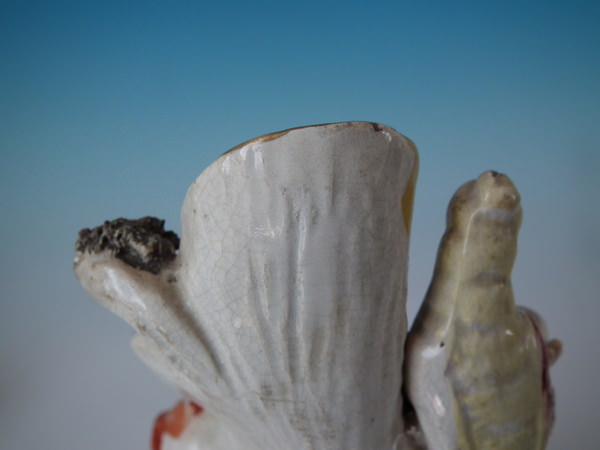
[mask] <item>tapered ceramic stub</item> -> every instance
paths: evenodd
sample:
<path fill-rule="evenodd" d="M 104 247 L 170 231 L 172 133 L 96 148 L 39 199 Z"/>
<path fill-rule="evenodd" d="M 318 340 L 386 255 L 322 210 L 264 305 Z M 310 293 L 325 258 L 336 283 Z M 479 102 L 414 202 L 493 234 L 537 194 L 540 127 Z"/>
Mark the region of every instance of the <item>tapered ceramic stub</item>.
<path fill-rule="evenodd" d="M 193 448 L 194 441 L 209 449 L 390 449 L 399 447 L 403 430 L 401 389 L 404 341 L 407 329 L 405 310 L 408 239 L 418 155 L 413 143 L 389 127 L 365 122 L 351 122 L 287 130 L 250 141 L 221 156 L 191 185 L 182 208 L 180 253 L 172 260 L 158 250 L 147 251 L 144 238 L 128 241 L 135 250 L 118 248 L 124 240 L 109 236 L 109 246 L 80 244 L 74 268 L 83 285 L 100 302 L 132 324 L 138 332 L 133 347 L 149 365 L 203 408 L 201 416 L 191 418 L 195 430 L 179 448 Z M 152 240 L 159 247 L 175 242 L 158 231 Z M 151 260 L 146 253 L 158 255 L 151 271 L 142 261 Z M 135 258 L 119 258 L 119 253 L 133 253 Z"/>
<path fill-rule="evenodd" d="M 553 419 L 553 396 L 548 373 L 549 364 L 557 358 L 560 347 L 559 341 L 547 342 L 543 320 L 532 311 L 515 306 L 510 277 L 516 253 L 517 235 L 522 216 L 519 193 L 510 179 L 504 175 L 490 171 L 461 187 L 454 196 L 448 209 L 447 230 L 441 242 L 434 274 L 428 293 L 408 336 L 405 365 L 406 390 L 415 410 L 429 449 L 540 449 L 545 447 Z"/>

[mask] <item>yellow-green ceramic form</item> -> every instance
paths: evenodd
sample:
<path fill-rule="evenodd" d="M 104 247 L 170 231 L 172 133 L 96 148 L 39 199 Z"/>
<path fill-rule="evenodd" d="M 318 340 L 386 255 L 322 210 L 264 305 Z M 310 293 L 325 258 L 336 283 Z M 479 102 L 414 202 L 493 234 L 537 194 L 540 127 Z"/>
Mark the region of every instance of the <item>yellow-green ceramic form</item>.
<path fill-rule="evenodd" d="M 544 323 L 534 312 L 515 306 L 510 277 L 516 254 L 518 232 L 522 216 L 519 193 L 509 177 L 488 170 L 476 180 L 464 184 L 454 196 L 448 208 L 447 229 L 441 243 L 433 278 L 427 295 L 407 339 L 405 371 L 407 393 L 415 409 L 428 448 L 439 450 L 448 449 L 544 449 L 553 416 L 553 400 L 547 370 L 558 354 L 560 344 L 556 341 L 546 343 Z"/>

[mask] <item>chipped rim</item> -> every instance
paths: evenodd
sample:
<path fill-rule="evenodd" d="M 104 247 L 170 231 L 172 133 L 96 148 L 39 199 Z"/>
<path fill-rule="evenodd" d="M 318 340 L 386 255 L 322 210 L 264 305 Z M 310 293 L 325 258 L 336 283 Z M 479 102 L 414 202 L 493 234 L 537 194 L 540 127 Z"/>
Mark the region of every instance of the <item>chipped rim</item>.
<path fill-rule="evenodd" d="M 342 122 L 332 122 L 328 123 L 295 127 L 262 135 L 246 141 L 232 148 L 219 156 L 211 165 L 216 163 L 229 154 L 240 150 L 249 145 L 256 144 L 260 144 L 280 138 L 289 133 L 309 128 L 336 128 L 340 129 L 348 127 L 365 128 L 370 128 L 376 132 L 391 130 L 404 138 L 408 146 L 414 153 L 415 160 L 401 200 L 402 209 L 406 228 L 408 235 L 410 235 L 412 219 L 415 190 L 417 177 L 419 166 L 419 155 L 417 147 L 412 140 L 393 128 L 376 122 L 362 121 L 346 121 Z"/>

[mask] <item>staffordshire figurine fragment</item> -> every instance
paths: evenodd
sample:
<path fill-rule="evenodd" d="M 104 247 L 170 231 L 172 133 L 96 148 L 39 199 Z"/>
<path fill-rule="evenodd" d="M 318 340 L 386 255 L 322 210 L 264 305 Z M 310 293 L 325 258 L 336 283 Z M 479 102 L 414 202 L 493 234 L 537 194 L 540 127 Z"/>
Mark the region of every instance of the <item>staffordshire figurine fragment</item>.
<path fill-rule="evenodd" d="M 554 400 L 548 369 L 560 353 L 560 342 L 548 340 L 545 323 L 534 311 L 515 306 L 510 279 L 521 218 L 520 195 L 507 176 L 489 170 L 460 188 L 453 197 L 431 285 L 411 331 L 407 334 L 406 303 L 408 249 L 418 157 L 414 143 L 391 128 L 370 122 L 347 122 L 291 129 L 253 139 L 223 154 L 191 184 L 181 211 L 181 237 L 164 229 L 164 221 L 151 217 L 111 220 L 96 228 L 80 231 L 73 268 L 82 285 L 98 302 L 128 322 L 136 332 L 132 345 L 138 356 L 185 397 L 173 409 L 157 417 L 151 442 L 152 450 L 305 450 L 513 449 L 544 449 L 554 419 Z"/>
<path fill-rule="evenodd" d="M 80 241 L 74 269 L 82 284 L 98 301 L 130 323 L 138 332 L 133 348 L 154 369 L 204 409 L 198 419 L 214 425 L 197 429 L 204 448 L 227 450 L 393 448 L 403 428 L 401 387 L 404 344 L 407 329 L 405 308 L 407 260 L 413 194 L 417 168 L 417 150 L 410 141 L 389 127 L 363 121 L 295 129 L 258 138 L 227 152 L 200 175 L 188 191 L 181 214 L 182 231 L 179 252 L 173 260 L 146 265 L 175 243 L 161 228 L 154 237 L 121 231 L 106 246 L 86 244 L 83 240 L 102 231 L 85 231 Z M 139 252 L 142 256 L 118 256 Z"/>
<path fill-rule="evenodd" d="M 493 171 L 489 171 L 462 186 L 452 198 L 447 215 L 447 228 L 440 246 L 434 275 L 426 297 L 408 336 L 405 366 L 406 390 L 414 408 L 429 449 L 544 449 L 553 420 L 553 395 L 548 374 L 549 365 L 558 357 L 560 346 L 558 341 L 548 342 L 542 318 L 530 310 L 515 306 L 510 277 L 516 254 L 518 232 L 522 216 L 519 192 L 508 177 Z"/>

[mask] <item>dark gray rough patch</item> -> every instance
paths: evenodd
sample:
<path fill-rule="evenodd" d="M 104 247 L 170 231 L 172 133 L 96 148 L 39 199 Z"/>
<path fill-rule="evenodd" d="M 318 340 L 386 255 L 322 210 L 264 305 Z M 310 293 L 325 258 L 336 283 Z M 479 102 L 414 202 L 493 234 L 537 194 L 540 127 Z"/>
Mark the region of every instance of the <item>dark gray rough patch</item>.
<path fill-rule="evenodd" d="M 102 225 L 92 229 L 84 229 L 80 231 L 76 246 L 77 251 L 83 253 L 98 253 L 109 250 L 116 257 L 132 267 L 157 274 L 176 257 L 179 246 L 179 239 L 176 233 L 164 230 L 164 220 L 149 216 L 133 220 L 121 218 L 111 221 L 106 221 Z"/>

